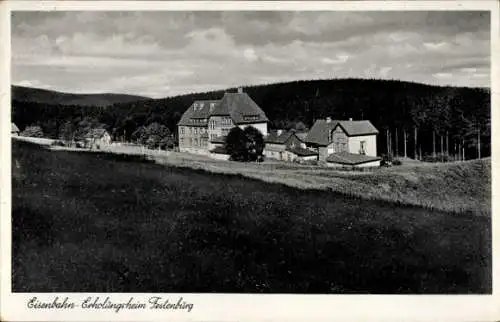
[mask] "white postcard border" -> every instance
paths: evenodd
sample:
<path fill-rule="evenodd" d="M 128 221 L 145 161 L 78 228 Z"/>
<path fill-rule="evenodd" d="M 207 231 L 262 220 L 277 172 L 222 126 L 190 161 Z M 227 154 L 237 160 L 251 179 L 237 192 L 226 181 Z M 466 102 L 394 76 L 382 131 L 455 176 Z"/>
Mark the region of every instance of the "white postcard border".
<path fill-rule="evenodd" d="M 0 52 L 0 96 L 2 111 L 0 122 L 0 165 L 1 267 L 0 319 L 8 321 L 49 321 L 58 320 L 71 321 L 104 320 L 109 321 L 130 320 L 251 321 L 272 320 L 301 321 L 305 319 L 322 320 L 390 320 L 421 321 L 425 320 L 476 321 L 491 321 L 500 319 L 500 267 L 498 257 L 499 246 L 498 225 L 500 164 L 498 160 L 500 149 L 498 139 L 500 135 L 500 66 L 498 62 L 500 55 L 499 36 L 500 32 L 499 1 L 334 1 L 330 2 L 272 1 L 167 1 L 25 1 L 16 0 L 0 2 L 0 37 L 3 45 Z M 10 12 L 14 10 L 128 10 L 339 10 L 345 11 L 392 10 L 491 10 L 491 38 L 492 146 L 492 184 L 493 198 L 492 202 L 493 250 L 493 295 L 410 295 L 406 296 L 392 295 L 385 296 L 351 295 L 293 295 L 221 294 L 148 294 L 126 293 L 113 294 L 67 293 L 11 293 L 11 270 L 10 243 L 11 237 L 10 210 L 11 192 L 10 117 L 11 92 L 10 87 Z M 181 298 L 194 306 L 191 312 L 164 310 L 123 310 L 117 313 L 112 310 L 86 310 L 82 309 L 64 310 L 29 310 L 26 304 L 35 296 L 39 298 L 48 299 L 58 296 L 62 298 L 69 297 L 73 302 L 80 303 L 87 297 L 110 297 L 113 302 L 127 302 L 130 298 L 147 303 L 150 296 L 160 296 L 174 302 Z"/>

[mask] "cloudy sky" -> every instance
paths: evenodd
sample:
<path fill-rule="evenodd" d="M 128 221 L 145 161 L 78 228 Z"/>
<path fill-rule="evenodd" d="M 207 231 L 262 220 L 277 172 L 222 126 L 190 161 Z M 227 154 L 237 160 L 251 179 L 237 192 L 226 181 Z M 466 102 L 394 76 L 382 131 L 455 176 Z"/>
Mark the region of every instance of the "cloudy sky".
<path fill-rule="evenodd" d="M 269 11 L 255 12 L 14 12 L 12 16 L 12 84 L 81 93 L 112 92 L 159 97 L 238 86 L 306 79 L 355 77 L 363 78 L 398 79 L 433 84 L 490 87 L 490 16 L 488 12 L 287 12 Z"/>

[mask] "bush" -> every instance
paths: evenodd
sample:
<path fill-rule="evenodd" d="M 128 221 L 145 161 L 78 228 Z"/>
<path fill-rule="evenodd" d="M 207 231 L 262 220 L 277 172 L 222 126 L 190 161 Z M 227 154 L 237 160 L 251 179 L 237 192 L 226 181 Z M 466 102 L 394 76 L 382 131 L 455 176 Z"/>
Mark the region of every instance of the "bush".
<path fill-rule="evenodd" d="M 392 161 L 392 165 L 393 165 L 397 166 L 402 164 L 402 161 L 398 159 L 396 159 Z"/>
<path fill-rule="evenodd" d="M 65 143 L 63 141 L 59 140 L 55 140 L 49 145 L 54 146 L 65 146 Z"/>

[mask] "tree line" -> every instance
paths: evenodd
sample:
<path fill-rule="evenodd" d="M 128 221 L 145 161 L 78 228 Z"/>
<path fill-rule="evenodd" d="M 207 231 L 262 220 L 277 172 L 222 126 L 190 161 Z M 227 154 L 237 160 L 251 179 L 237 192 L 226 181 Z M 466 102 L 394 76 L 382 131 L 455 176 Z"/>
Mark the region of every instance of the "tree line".
<path fill-rule="evenodd" d="M 270 120 L 270 128 L 288 129 L 292 128 L 309 129 L 315 121 L 329 116 L 333 119 L 368 119 L 380 130 L 377 141 L 379 153 L 417 158 L 454 159 L 466 159 L 489 156 L 491 147 L 490 95 L 489 89 L 433 86 L 416 83 L 397 81 L 349 79 L 302 81 L 245 87 L 244 91 L 262 108 Z M 155 123 L 167 128 L 174 143 L 177 130 L 176 125 L 181 116 L 194 100 L 220 99 L 225 91 L 210 92 L 182 95 L 161 99 L 153 99 L 102 106 L 78 106 L 19 101 L 13 100 L 13 120 L 21 129 L 30 125 L 40 125 L 48 137 L 59 137 L 68 122 L 75 126 L 86 119 L 96 122 L 108 130 L 115 140 L 132 141 L 137 139 L 137 131 Z"/>

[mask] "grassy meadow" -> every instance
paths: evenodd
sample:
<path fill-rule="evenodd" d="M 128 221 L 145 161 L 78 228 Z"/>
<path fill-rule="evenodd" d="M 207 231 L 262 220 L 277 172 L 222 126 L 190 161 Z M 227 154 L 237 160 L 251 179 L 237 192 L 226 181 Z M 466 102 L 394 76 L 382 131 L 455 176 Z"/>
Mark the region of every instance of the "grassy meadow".
<path fill-rule="evenodd" d="M 191 169 L 180 162 L 174 165 L 171 157 L 160 157 L 159 165 L 140 156 L 66 151 L 51 151 L 28 142 L 13 141 L 12 170 L 12 225 L 13 232 L 12 283 L 14 292 L 185 292 L 304 293 L 491 293 L 491 220 L 486 208 L 465 207 L 446 212 L 444 207 L 422 207 L 399 201 L 377 200 L 373 196 L 363 199 L 356 195 L 298 186 L 289 183 L 264 182 L 246 174 L 228 174 L 228 168 L 242 165 L 223 162 L 207 164 L 205 169 L 192 169 L 204 161 L 192 162 Z M 383 173 L 353 174 L 294 166 L 305 183 L 306 173 L 319 172 L 310 180 L 325 180 L 325 185 L 337 185 L 341 182 L 359 182 L 358 188 L 379 181 L 380 187 L 397 186 L 391 180 L 406 180 L 415 184 L 427 184 L 425 180 L 443 180 L 433 171 L 435 177 L 424 177 L 428 171 L 414 168 L 391 169 Z M 480 182 L 476 174 L 486 172 L 487 165 L 472 162 L 448 167 L 460 182 L 443 182 L 432 191 L 460 188 L 450 199 L 474 190 L 480 200 L 489 187 L 483 182 L 481 187 L 471 188 L 469 182 Z M 261 166 L 261 176 L 272 170 L 281 176 L 279 164 L 249 165 L 248 173 Z"/>

